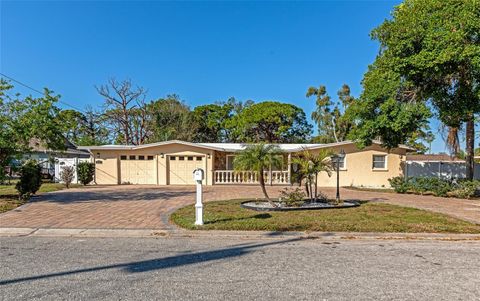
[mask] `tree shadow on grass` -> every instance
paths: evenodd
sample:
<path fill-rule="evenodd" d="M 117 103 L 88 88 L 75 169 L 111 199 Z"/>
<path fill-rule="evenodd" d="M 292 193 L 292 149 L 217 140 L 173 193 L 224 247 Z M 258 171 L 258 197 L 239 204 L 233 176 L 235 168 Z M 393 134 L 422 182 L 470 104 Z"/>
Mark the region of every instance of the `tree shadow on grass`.
<path fill-rule="evenodd" d="M 242 244 L 230 247 L 209 251 L 183 254 L 167 257 L 148 260 L 123 263 L 99 266 L 52 273 L 32 276 L 19 278 L 8 279 L 0 281 L 0 286 L 38 280 L 79 274 L 84 273 L 101 271 L 115 269 L 119 269 L 127 273 L 138 273 L 178 267 L 194 264 L 232 258 L 246 255 L 255 251 L 256 249 L 268 246 L 294 242 L 302 240 L 306 240 L 311 238 L 294 238 L 292 239 L 254 244 Z"/>
<path fill-rule="evenodd" d="M 271 215 L 267 213 L 262 213 L 264 214 L 257 214 L 252 216 L 240 217 L 235 217 L 220 219 L 218 219 L 210 221 L 206 221 L 205 224 L 213 224 L 223 222 L 233 221 L 237 221 L 251 219 L 267 219 L 272 217 Z"/>

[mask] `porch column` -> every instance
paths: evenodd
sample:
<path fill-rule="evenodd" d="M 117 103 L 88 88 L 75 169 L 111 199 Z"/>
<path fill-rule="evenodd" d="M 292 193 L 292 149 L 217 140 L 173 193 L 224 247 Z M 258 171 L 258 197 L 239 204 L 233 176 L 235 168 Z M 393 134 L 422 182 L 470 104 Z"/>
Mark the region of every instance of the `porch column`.
<path fill-rule="evenodd" d="M 205 157 L 204 166 L 204 173 L 205 181 L 205 185 L 209 185 L 209 181 L 208 183 L 210 177 L 208 175 L 209 172 L 212 172 L 208 170 L 208 161 L 209 153 L 206 153 L 204 159 Z"/>
<path fill-rule="evenodd" d="M 156 182 L 155 180 L 156 185 L 159 185 L 158 166 L 158 154 L 154 156 L 155 160 L 154 159 L 155 169 L 155 176 Z"/>
<path fill-rule="evenodd" d="M 288 170 L 287 179 L 287 183 L 291 185 L 292 184 L 291 181 L 291 153 L 288 153 L 287 162 Z"/>

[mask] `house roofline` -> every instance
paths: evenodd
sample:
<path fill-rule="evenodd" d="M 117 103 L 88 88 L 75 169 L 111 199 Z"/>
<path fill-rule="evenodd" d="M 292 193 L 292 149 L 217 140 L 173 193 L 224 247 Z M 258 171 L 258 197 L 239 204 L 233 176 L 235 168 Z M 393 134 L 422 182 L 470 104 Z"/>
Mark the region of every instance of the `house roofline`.
<path fill-rule="evenodd" d="M 96 150 L 135 150 L 142 149 L 159 146 L 174 144 L 178 144 L 201 148 L 219 151 L 228 152 L 237 152 L 242 150 L 240 149 L 234 149 L 226 147 L 224 148 L 215 146 L 207 145 L 207 143 L 197 143 L 189 142 L 178 140 L 168 140 L 170 141 L 165 141 L 141 145 L 112 145 L 90 146 L 79 146 L 78 149 L 83 150 L 91 151 Z M 283 149 L 282 152 L 297 152 L 301 151 L 305 149 L 311 150 L 346 145 L 355 144 L 354 141 L 349 140 L 340 142 L 324 144 L 303 144 L 299 147 L 290 149 Z M 408 146 L 402 144 L 396 147 L 414 151 L 415 149 Z M 374 144 L 380 145 L 382 144 L 379 140 L 375 140 L 371 142 Z M 242 149 L 250 143 L 237 143 L 242 146 Z M 290 145 L 287 143 L 283 144 L 274 144 L 279 146 L 284 145 Z"/>
<path fill-rule="evenodd" d="M 179 140 L 168 140 L 170 141 L 165 141 L 147 144 L 139 145 L 112 145 L 90 146 L 79 146 L 78 149 L 82 149 L 90 151 L 95 150 L 134 150 L 147 148 L 165 145 L 176 144 L 180 144 L 195 147 L 220 151 L 224 151 L 224 149 L 210 146 L 204 145 L 200 143 L 195 143 L 187 142 Z"/>
<path fill-rule="evenodd" d="M 309 150 L 325 148 L 333 147 L 338 146 L 353 144 L 355 144 L 355 141 L 350 140 L 346 140 L 346 141 L 337 142 L 320 145 L 309 147 L 308 148 Z M 403 144 L 401 144 L 396 147 L 397 148 L 398 148 L 414 151 L 417 150 L 413 148 Z M 372 144 L 374 144 L 382 146 L 382 142 L 378 140 L 372 140 Z M 296 151 L 300 151 L 303 149 L 301 148 Z"/>

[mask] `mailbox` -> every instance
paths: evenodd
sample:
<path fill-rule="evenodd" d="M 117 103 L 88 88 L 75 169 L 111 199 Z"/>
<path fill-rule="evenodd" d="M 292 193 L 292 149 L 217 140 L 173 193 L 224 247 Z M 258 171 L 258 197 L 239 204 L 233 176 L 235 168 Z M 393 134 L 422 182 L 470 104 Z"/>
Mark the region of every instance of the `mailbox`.
<path fill-rule="evenodd" d="M 202 181 L 204 178 L 204 171 L 200 168 L 198 168 L 193 171 L 193 179 L 196 181 Z"/>
<path fill-rule="evenodd" d="M 198 168 L 193 171 L 193 179 L 195 180 L 196 184 L 196 193 L 195 214 L 195 225 L 203 225 L 203 202 L 202 181 L 204 178 L 204 171 L 200 168 Z"/>

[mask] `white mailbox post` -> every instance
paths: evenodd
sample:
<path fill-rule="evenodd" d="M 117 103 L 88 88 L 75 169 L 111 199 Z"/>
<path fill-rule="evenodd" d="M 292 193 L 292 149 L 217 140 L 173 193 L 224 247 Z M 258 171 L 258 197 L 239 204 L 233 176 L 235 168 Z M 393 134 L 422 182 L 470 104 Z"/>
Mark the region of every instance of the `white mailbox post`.
<path fill-rule="evenodd" d="M 196 183 L 196 196 L 195 211 L 196 217 L 195 221 L 195 225 L 203 225 L 203 205 L 202 182 L 204 178 L 204 171 L 200 168 L 198 168 L 193 171 L 193 177 Z"/>

